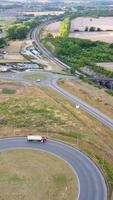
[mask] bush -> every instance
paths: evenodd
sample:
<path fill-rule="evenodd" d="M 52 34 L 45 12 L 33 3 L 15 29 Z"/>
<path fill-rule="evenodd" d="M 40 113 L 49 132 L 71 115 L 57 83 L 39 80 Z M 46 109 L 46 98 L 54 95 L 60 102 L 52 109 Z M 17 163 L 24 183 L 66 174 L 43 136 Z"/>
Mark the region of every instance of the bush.
<path fill-rule="evenodd" d="M 39 24 L 39 21 L 37 20 L 29 20 L 31 21 L 26 21 L 28 22 L 14 24 L 10 26 L 9 27 L 7 31 L 7 32 L 9 39 L 25 39 L 29 31 L 35 27 L 35 26 Z"/>
<path fill-rule="evenodd" d="M 0 38 L 0 48 L 4 48 L 7 44 L 7 42 L 6 38 Z"/>
<path fill-rule="evenodd" d="M 2 93 L 5 94 L 15 94 L 16 92 L 16 90 L 7 88 L 3 88 L 5 89 L 2 89 Z"/>
<path fill-rule="evenodd" d="M 96 65 L 96 63 L 101 62 L 113 62 L 113 49 L 111 44 L 109 44 L 102 42 L 97 41 L 95 42 L 88 40 L 81 39 L 75 38 L 58 37 L 54 38 L 48 38 L 47 41 L 51 42 L 54 46 L 54 53 L 61 61 L 65 63 L 71 67 L 71 73 L 74 74 L 77 69 L 79 71 L 82 67 L 86 66 L 98 74 L 103 74 L 104 76 L 112 78 L 113 76 L 113 72 L 110 71 Z"/>

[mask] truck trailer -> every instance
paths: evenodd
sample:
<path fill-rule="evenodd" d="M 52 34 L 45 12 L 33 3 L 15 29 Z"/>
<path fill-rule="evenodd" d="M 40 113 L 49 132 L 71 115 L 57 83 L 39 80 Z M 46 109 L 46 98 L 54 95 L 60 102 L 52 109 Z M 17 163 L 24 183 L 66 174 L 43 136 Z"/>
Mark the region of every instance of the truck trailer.
<path fill-rule="evenodd" d="M 35 141 L 43 143 L 47 141 L 47 137 L 39 136 L 40 135 L 36 135 L 32 136 L 34 135 L 31 135 L 27 136 L 27 141 L 31 142 L 29 141 Z"/>

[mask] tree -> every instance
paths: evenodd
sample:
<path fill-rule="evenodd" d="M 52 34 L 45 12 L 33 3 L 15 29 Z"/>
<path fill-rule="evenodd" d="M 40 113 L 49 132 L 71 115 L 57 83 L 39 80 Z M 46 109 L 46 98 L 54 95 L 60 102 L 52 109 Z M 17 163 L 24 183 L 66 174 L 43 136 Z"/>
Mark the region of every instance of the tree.
<path fill-rule="evenodd" d="M 89 31 L 92 32 L 96 31 L 96 28 L 92 26 L 92 27 L 89 28 Z"/>
<path fill-rule="evenodd" d="M 68 37 L 70 29 L 70 23 L 69 18 L 65 18 L 61 23 L 60 28 L 60 36 L 63 37 Z"/>
<path fill-rule="evenodd" d="M 85 29 L 86 33 L 89 29 L 88 26 L 86 26 Z"/>
<path fill-rule="evenodd" d="M 29 28 L 23 24 L 13 24 L 15 25 L 11 25 L 8 29 L 8 37 L 11 39 L 22 39 L 26 38 L 27 33 L 28 35 Z"/>
<path fill-rule="evenodd" d="M 5 48 L 3 47 L 7 45 L 7 43 L 6 38 L 2 38 L 4 37 L 0 38 L 0 48 Z"/>
<path fill-rule="evenodd" d="M 98 31 L 102 31 L 102 29 L 98 27 L 97 30 Z"/>
<path fill-rule="evenodd" d="M 31 20 L 27 21 L 28 22 L 14 24 L 9 27 L 7 31 L 8 35 L 9 38 L 12 39 L 22 39 L 26 38 L 27 35 L 29 31 L 35 27 L 35 26 L 39 24 L 39 22 L 36 18 L 35 20 Z"/>

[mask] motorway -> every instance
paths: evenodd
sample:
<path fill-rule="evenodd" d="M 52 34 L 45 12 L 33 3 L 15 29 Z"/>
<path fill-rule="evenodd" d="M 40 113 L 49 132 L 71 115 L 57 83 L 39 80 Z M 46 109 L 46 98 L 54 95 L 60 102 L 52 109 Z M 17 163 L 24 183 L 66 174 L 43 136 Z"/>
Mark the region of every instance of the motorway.
<path fill-rule="evenodd" d="M 71 165 L 78 177 L 78 183 L 80 187 L 79 189 L 78 200 L 107 200 L 107 189 L 105 181 L 100 171 L 92 161 L 86 156 L 78 150 L 62 143 L 61 143 L 54 141 L 49 140 L 46 144 L 28 143 L 25 138 L 19 137 L 21 138 L 14 138 L 0 139 L 0 151 L 4 150 L 20 148 L 33 148 L 47 151 L 57 155 L 66 161 Z M 67 76 L 66 76 L 49 73 L 46 72 L 47 77 L 48 76 L 47 80 L 41 81 L 40 83 L 36 83 L 36 81 L 23 79 L 25 78 L 22 77 L 29 72 L 18 72 L 16 73 L 8 73 L 0 74 L 0 79 L 3 80 L 15 80 L 22 83 L 31 85 L 32 84 L 40 84 L 43 86 L 47 86 L 53 89 L 62 95 L 74 104 L 79 105 L 81 109 L 82 109 L 109 127 L 113 129 L 113 120 L 108 117 L 94 108 L 88 105 L 58 86 L 56 81 L 60 78 L 65 78 L 63 77 L 71 78 Z M 41 47 L 37 40 L 37 38 L 35 38 L 37 45 L 40 51 L 42 49 L 43 53 L 45 52 L 46 56 L 63 68 L 66 67 L 65 64 L 63 64 L 55 58 L 47 53 L 43 47 Z M 35 28 L 35 34 L 33 35 L 37 35 L 37 31 Z"/>
<path fill-rule="evenodd" d="M 40 38 L 40 33 L 42 29 L 50 23 L 51 22 L 46 23 L 48 22 L 45 23 L 41 25 L 37 28 L 35 28 L 32 34 L 32 38 L 35 42 L 36 45 L 40 52 L 44 54 L 44 56 L 46 56 L 48 58 L 54 63 L 60 66 L 60 67 L 66 69 L 64 68 L 70 69 L 70 67 L 62 62 L 54 56 L 51 54 L 52 53 L 48 51 L 45 47 L 41 45 Z"/>
<path fill-rule="evenodd" d="M 70 94 L 66 91 L 58 86 L 56 80 L 51 80 L 49 84 L 50 87 L 62 95 L 76 105 L 76 104 L 81 106 L 80 107 L 80 108 L 95 118 L 100 121 L 104 124 L 112 129 L 113 129 L 113 119 L 111 119 L 107 116 L 96 109 L 87 104 L 79 99 Z M 44 48 L 40 42 L 40 32 L 42 28 L 45 28 L 43 27 L 47 24 L 44 24 L 39 27 L 35 29 L 32 35 L 33 38 L 36 44 L 38 49 L 47 57 L 55 63 L 59 65 L 59 66 L 63 68 L 68 68 L 69 70 L 69 66 L 66 65 L 57 59 L 45 48 Z"/>
<path fill-rule="evenodd" d="M 25 84 L 32 85 L 30 84 L 40 85 L 46 87 L 48 87 L 54 90 L 58 93 L 60 94 L 73 103 L 75 106 L 78 105 L 80 106 L 80 109 L 84 110 L 86 112 L 110 128 L 113 129 L 113 119 L 110 118 L 95 108 L 94 108 L 86 103 L 82 101 L 76 97 L 72 95 L 59 86 L 58 87 L 57 80 L 60 78 L 64 78 L 71 79 L 73 78 L 68 76 L 55 74 L 49 72 L 45 72 L 39 71 L 39 73 L 45 74 L 47 76 L 47 80 L 44 80 L 39 83 L 38 83 L 34 80 L 30 80 L 24 79 L 24 76 L 27 75 L 31 74 L 35 74 L 37 72 L 26 72 L 8 73 L 0 74 L 0 79 L 3 80 L 13 80 L 24 83 Z"/>
<path fill-rule="evenodd" d="M 77 200 L 107 200 L 107 191 L 105 181 L 102 175 L 99 170 L 93 162 L 86 156 L 83 153 L 76 149 L 63 143 L 58 142 L 50 140 L 46 141 L 48 142 L 43 144 L 41 143 L 31 142 L 27 142 L 27 139 L 24 137 L 15 138 L 17 137 L 13 138 L 10 138 L 0 139 L 0 151 L 21 148 L 30 148 L 39 150 L 43 150 L 52 153 L 66 161 L 73 169 L 75 173 L 75 174 L 78 178 L 78 183 L 79 187 L 78 196 Z"/>
<path fill-rule="evenodd" d="M 62 95 L 67 99 L 73 103 L 73 104 L 78 105 L 79 105 L 81 109 L 85 111 L 95 118 L 102 122 L 104 124 L 112 129 L 113 129 L 113 119 L 111 119 L 107 116 L 101 112 L 87 104 L 74 96 L 69 93 L 62 88 L 58 86 L 57 82 L 56 81 L 58 80 L 51 80 L 50 85 L 51 88 L 55 90 Z"/>

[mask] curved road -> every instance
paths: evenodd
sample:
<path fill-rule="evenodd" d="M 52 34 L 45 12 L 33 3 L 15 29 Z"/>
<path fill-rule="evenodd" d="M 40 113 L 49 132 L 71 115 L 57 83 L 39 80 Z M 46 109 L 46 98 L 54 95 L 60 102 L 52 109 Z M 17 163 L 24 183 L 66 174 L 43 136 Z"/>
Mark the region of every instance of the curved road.
<path fill-rule="evenodd" d="M 48 58 L 55 63 L 60 66 L 60 67 L 66 69 L 64 68 L 70 69 L 70 67 L 59 60 L 59 59 L 52 55 L 53 54 L 49 51 L 43 46 L 42 45 L 40 41 L 40 33 L 42 29 L 50 23 L 51 22 L 47 22 L 39 26 L 37 27 L 39 28 L 35 28 L 32 34 L 32 39 L 34 40 L 37 47 L 40 51 L 41 52 Z"/>
<path fill-rule="evenodd" d="M 27 142 L 27 140 L 25 137 L 15 138 L 10 138 L 0 139 L 0 151 L 12 149 L 21 148 L 30 148 L 42 150 L 50 152 L 55 154 L 63 159 L 69 163 L 77 174 L 79 179 L 80 187 L 80 192 L 78 196 L 78 199 L 81 200 L 107 200 L 107 190 L 104 178 L 103 177 L 99 170 L 90 159 L 78 150 L 72 147 L 62 143 L 50 140 L 46 141 L 48 142 L 43 144 L 41 143 L 31 142 Z"/>
<path fill-rule="evenodd" d="M 110 118 L 101 112 L 94 108 L 77 98 L 70 94 L 66 91 L 58 86 L 55 80 L 51 81 L 50 80 L 49 86 L 53 89 L 57 91 L 57 92 L 61 94 L 66 98 L 75 104 L 79 104 L 81 108 L 82 109 L 100 121 L 104 124 L 111 128 L 112 130 L 113 128 L 113 119 Z M 53 56 L 45 47 L 44 48 L 40 42 L 40 32 L 42 28 L 46 25 L 47 25 L 46 23 L 41 26 L 35 29 L 32 35 L 33 39 L 34 39 L 37 46 L 41 52 L 51 60 L 56 63 L 61 67 L 65 68 L 69 68 L 70 67 L 66 65 Z"/>
<path fill-rule="evenodd" d="M 113 120 L 101 112 L 96 109 L 92 107 L 86 103 L 77 98 L 69 93 L 65 90 L 59 86 L 58 86 L 56 82 L 58 80 L 51 80 L 50 85 L 51 88 L 55 90 L 66 98 L 70 101 L 76 105 L 79 105 L 81 109 L 85 111 L 91 115 L 95 118 L 102 122 L 102 123 L 106 125 L 112 129 L 113 129 Z"/>
<path fill-rule="evenodd" d="M 0 75 L 0 79 L 3 80 L 13 80 L 21 82 L 25 84 L 34 84 L 39 85 L 39 84 L 43 86 L 49 87 L 51 88 L 63 96 L 70 101 L 75 105 L 79 105 L 81 109 L 88 113 L 92 116 L 100 121 L 104 124 L 112 129 L 113 129 L 113 119 L 110 118 L 101 112 L 84 102 L 79 99 L 76 97 L 72 95 L 59 86 L 58 87 L 57 80 L 60 78 L 65 78 L 65 77 L 69 79 L 73 77 L 66 76 L 55 74 L 53 74 L 49 72 L 41 72 L 41 71 L 38 73 L 46 73 L 47 79 L 48 80 L 44 80 L 38 83 L 34 80 L 28 80 L 23 77 L 26 75 L 35 73 L 37 72 L 25 72 L 9 73 L 5 73 Z"/>

